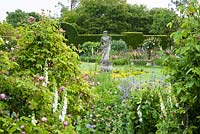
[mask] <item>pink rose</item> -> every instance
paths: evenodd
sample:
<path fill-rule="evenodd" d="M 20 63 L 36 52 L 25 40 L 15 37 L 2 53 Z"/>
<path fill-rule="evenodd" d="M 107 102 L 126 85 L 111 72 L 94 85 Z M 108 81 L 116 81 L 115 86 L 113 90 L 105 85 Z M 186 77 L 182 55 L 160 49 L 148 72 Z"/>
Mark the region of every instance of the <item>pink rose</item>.
<path fill-rule="evenodd" d="M 66 121 L 64 121 L 63 124 L 65 127 L 68 126 L 68 122 Z"/>
<path fill-rule="evenodd" d="M 42 117 L 41 120 L 43 122 L 47 122 L 47 118 L 46 117 Z"/>
<path fill-rule="evenodd" d="M 3 92 L 1 95 L 0 93 L 0 98 L 1 100 L 5 100 L 6 98 L 6 96 Z"/>

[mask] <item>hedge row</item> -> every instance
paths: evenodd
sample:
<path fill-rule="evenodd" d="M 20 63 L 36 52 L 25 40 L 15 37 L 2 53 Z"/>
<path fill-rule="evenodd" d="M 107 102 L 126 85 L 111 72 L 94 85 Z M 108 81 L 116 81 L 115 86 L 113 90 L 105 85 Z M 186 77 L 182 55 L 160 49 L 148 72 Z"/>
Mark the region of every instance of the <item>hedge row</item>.
<path fill-rule="evenodd" d="M 142 44 L 144 40 L 145 39 L 151 37 L 156 37 L 161 39 L 161 46 L 165 49 L 167 48 L 169 40 L 168 36 L 164 35 L 145 35 L 141 32 L 124 32 L 121 34 L 111 34 L 112 40 L 118 40 L 122 39 L 123 40 L 127 43 L 128 47 L 135 48 L 136 48 Z M 96 42 L 100 41 L 102 34 L 79 34 L 78 36 L 76 29 L 71 25 L 67 23 L 61 23 L 61 27 L 66 31 L 65 33 L 65 37 L 67 38 L 69 42 L 76 45 L 80 44 L 80 45 L 84 43 L 85 42 L 89 41 Z"/>
<path fill-rule="evenodd" d="M 163 49 L 166 49 L 169 43 L 169 38 L 165 35 L 143 35 L 143 33 L 141 32 L 125 32 L 120 35 L 115 35 L 111 34 L 112 40 L 118 40 L 122 39 L 123 40 L 127 43 L 128 47 L 135 48 L 136 48 L 142 44 L 144 40 L 145 39 L 151 37 L 160 38 L 161 42 L 161 47 L 162 45 Z M 78 40 L 78 44 L 83 44 L 85 42 L 89 41 L 96 42 L 100 41 L 100 40 L 102 36 L 102 34 L 80 34 L 82 35 L 78 35 L 77 40 Z"/>
<path fill-rule="evenodd" d="M 78 34 L 77 41 L 78 39 L 78 44 L 83 44 L 85 42 L 90 41 L 95 42 L 99 42 L 102 36 L 102 34 L 80 34 L 79 36 Z M 116 40 L 123 39 L 124 41 L 125 37 L 126 36 L 120 35 L 110 35 L 112 38 L 112 40 Z"/>
<path fill-rule="evenodd" d="M 142 32 L 124 32 L 121 34 L 125 36 L 124 41 L 127 43 L 128 47 L 135 48 L 136 48 L 143 43 L 144 37 Z"/>

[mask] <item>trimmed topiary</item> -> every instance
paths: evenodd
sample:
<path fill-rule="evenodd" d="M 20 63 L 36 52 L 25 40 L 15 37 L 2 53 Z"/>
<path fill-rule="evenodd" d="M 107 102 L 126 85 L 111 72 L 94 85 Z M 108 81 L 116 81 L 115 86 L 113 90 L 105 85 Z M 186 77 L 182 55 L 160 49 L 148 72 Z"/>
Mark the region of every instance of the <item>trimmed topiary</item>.
<path fill-rule="evenodd" d="M 64 34 L 64 35 L 67 40 L 68 38 L 68 44 L 75 44 L 76 46 L 77 43 L 80 44 L 76 41 L 78 41 L 78 35 L 77 31 L 74 26 L 69 23 L 65 23 L 63 22 L 61 23 L 60 24 L 61 27 L 64 31 L 63 30 Z"/>

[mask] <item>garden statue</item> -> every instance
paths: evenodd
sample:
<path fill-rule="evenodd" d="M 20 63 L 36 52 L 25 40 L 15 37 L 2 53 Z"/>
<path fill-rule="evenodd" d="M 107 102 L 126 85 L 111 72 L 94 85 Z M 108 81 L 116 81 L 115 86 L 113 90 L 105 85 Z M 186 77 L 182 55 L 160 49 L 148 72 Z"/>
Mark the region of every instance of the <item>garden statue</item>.
<path fill-rule="evenodd" d="M 107 31 L 105 31 L 104 30 L 103 35 L 101 38 L 100 44 L 102 45 L 101 47 L 102 51 L 101 66 L 101 70 L 104 71 L 111 71 L 112 69 L 112 64 L 113 63 L 109 62 L 109 57 L 111 45 L 111 37 L 107 35 Z"/>

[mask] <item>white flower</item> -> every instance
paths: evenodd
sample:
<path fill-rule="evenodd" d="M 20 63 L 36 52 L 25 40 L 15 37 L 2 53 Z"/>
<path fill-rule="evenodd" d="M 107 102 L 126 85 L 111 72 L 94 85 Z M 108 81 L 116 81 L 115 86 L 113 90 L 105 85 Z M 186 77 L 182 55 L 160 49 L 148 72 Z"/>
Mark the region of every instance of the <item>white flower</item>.
<path fill-rule="evenodd" d="M 46 87 L 47 87 L 48 82 L 49 84 L 48 77 L 48 66 L 47 61 L 46 59 L 45 64 L 44 70 L 45 80 L 42 85 Z"/>
<path fill-rule="evenodd" d="M 137 113 L 139 118 L 139 121 L 142 123 L 143 122 L 141 109 L 140 107 L 142 106 L 140 104 L 137 109 Z"/>
<path fill-rule="evenodd" d="M 58 104 L 58 92 L 56 88 L 55 89 L 55 94 L 53 95 L 55 95 L 54 99 L 53 108 L 53 112 L 56 112 Z"/>
<path fill-rule="evenodd" d="M 164 115 L 166 118 L 167 115 L 165 107 L 161 94 L 159 92 L 160 101 L 160 105 L 161 111 Z"/>
<path fill-rule="evenodd" d="M 35 115 L 33 113 L 31 117 L 32 120 L 31 121 L 34 126 L 36 126 L 37 120 L 35 119 Z"/>
<path fill-rule="evenodd" d="M 63 108 L 59 116 L 59 120 L 63 122 L 66 114 L 67 114 L 67 97 L 65 95 L 64 99 Z"/>

